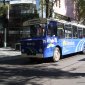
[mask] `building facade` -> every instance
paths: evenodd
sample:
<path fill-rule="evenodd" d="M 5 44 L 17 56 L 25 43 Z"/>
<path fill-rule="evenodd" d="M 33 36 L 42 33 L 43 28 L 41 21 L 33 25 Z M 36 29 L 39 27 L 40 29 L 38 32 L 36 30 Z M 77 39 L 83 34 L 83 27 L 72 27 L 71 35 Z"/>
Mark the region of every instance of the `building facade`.
<path fill-rule="evenodd" d="M 56 0 L 55 5 L 54 3 L 53 10 L 55 14 L 56 14 L 56 13 L 70 18 L 73 20 L 77 19 L 76 18 L 76 5 L 75 0 Z"/>
<path fill-rule="evenodd" d="M 19 43 L 19 42 L 22 37 L 23 25 L 22 27 L 23 22 L 27 20 L 35 17 L 36 16 L 37 18 L 38 16 L 38 14 L 36 12 L 36 4 L 35 0 L 13 0 L 15 1 L 10 1 L 9 13 L 8 28 L 7 40 L 8 46 L 10 46 L 14 48 L 15 48 L 17 43 Z M 35 14 L 35 16 L 33 15 Z"/>

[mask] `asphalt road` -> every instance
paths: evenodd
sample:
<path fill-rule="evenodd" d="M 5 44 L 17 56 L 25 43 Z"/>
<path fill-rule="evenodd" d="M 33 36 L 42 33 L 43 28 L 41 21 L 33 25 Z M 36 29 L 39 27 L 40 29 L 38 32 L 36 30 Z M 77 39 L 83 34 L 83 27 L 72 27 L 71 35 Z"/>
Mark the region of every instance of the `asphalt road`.
<path fill-rule="evenodd" d="M 48 59 L 46 60 L 36 60 L 31 62 L 26 58 L 19 56 L 21 55 L 20 52 L 19 52 L 12 50 L 3 50 L 5 51 L 0 50 L 0 85 L 85 85 L 85 55 L 81 54 L 78 54 L 67 56 L 68 58 L 61 59 L 59 62 L 55 62 L 55 63 Z"/>

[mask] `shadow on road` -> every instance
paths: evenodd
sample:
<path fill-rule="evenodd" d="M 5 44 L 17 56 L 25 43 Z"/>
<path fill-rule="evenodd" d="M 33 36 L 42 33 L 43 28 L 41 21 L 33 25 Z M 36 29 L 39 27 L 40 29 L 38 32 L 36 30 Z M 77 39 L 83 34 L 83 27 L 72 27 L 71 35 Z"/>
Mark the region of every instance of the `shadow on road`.
<path fill-rule="evenodd" d="M 0 58 L 0 64 L 4 64 L 17 65 L 24 65 L 30 63 L 29 59 L 26 57 L 21 57 L 20 55 L 18 56 L 12 56 L 8 57 L 10 56 L 6 57 L 8 56 Z"/>
<path fill-rule="evenodd" d="M 84 59 L 78 60 L 81 61 L 85 61 L 85 57 Z"/>
<path fill-rule="evenodd" d="M 35 67 L 31 68 L 23 67 L 19 67 L 7 66 L 3 66 L 5 67 L 0 67 L 0 81 L 1 85 L 2 83 L 6 83 L 3 85 L 27 85 L 27 83 L 30 85 L 47 85 L 43 83 L 46 83 L 48 79 L 49 83 L 50 82 L 49 79 L 74 79 L 82 77 L 85 77 L 85 73 L 72 73 L 58 69 L 50 68 L 45 68 L 49 66 L 41 67 L 43 66 L 41 66 L 37 68 Z M 46 81 L 42 80 L 44 79 L 47 79 Z"/>
<path fill-rule="evenodd" d="M 43 59 L 32 58 L 30 59 L 27 57 L 21 57 L 21 55 L 17 55 L 19 56 L 12 56 L 8 57 L 10 56 L 6 57 L 8 56 L 4 57 L 0 57 L 0 64 L 4 64 L 17 65 L 29 65 L 27 64 L 31 65 L 29 64 L 35 64 L 48 63 L 50 62 L 51 64 L 52 60 L 51 58 Z M 2 56 L 3 56 L 3 55 L 2 54 Z"/>
<path fill-rule="evenodd" d="M 44 83 L 48 82 L 52 82 L 48 80 L 51 79 L 76 79 L 81 77 L 85 77 L 85 73 L 72 73 L 67 71 L 63 71 L 63 70 L 51 67 L 49 69 L 50 64 L 41 65 L 33 66 L 31 65 L 34 64 L 39 64 L 44 62 L 48 62 L 52 63 L 51 62 L 50 59 L 45 60 L 41 60 L 41 62 L 39 59 L 39 62 L 35 60 L 35 61 L 30 62 L 28 58 L 26 57 L 24 57 L 24 58 L 19 55 L 20 56 L 12 56 L 10 57 L 8 56 L 0 58 L 0 84 L 3 85 L 28 85 L 26 84 L 31 85 L 48 85 Z M 54 65 L 57 66 L 57 65 L 55 62 L 52 66 Z"/>
<path fill-rule="evenodd" d="M 1 57 L 0 58 L 0 64 L 4 64 L 17 65 L 22 65 L 35 64 L 48 63 L 53 63 L 52 58 L 41 59 L 33 58 L 29 59 L 28 57 L 21 57 L 21 55 L 13 56 L 7 56 L 3 57 L 5 55 L 0 55 L 1 56 L 3 56 Z M 76 54 L 71 54 L 69 55 L 62 56 L 65 57 L 62 59 L 74 56 L 75 58 L 75 55 L 78 55 Z"/>

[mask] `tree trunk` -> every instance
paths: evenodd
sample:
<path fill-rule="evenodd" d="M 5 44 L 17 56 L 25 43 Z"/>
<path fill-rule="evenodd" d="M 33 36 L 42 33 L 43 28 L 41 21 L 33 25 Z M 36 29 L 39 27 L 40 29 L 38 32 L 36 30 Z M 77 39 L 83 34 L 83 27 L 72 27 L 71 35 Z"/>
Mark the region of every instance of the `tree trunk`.
<path fill-rule="evenodd" d="M 46 18 L 50 17 L 49 16 L 49 0 L 45 0 L 46 4 Z"/>

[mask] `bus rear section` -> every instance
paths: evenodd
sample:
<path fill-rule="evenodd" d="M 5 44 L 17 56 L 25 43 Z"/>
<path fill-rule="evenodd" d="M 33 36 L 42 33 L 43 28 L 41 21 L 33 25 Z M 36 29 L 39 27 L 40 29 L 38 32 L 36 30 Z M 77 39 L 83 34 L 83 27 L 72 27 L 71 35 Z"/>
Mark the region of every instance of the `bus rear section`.
<path fill-rule="evenodd" d="M 41 39 L 31 39 L 33 40 L 29 39 L 24 39 L 26 40 L 21 41 L 21 48 L 22 56 L 32 58 L 30 57 L 37 58 L 43 58 L 43 40 Z"/>

